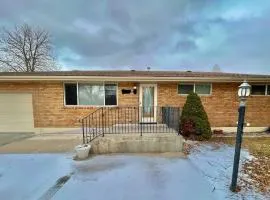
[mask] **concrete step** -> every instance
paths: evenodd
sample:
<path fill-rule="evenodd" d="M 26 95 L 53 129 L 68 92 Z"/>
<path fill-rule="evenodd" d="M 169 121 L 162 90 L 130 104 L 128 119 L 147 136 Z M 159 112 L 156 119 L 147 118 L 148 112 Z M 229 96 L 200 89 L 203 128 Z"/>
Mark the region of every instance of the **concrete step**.
<path fill-rule="evenodd" d="M 140 132 L 147 133 L 177 133 L 177 131 L 172 128 L 170 128 L 165 124 L 147 124 L 143 123 L 145 124 L 116 124 L 111 127 L 103 129 L 105 130 L 105 133 L 142 133 Z"/>
<path fill-rule="evenodd" d="M 155 127 L 160 128 L 166 128 L 167 126 L 166 124 L 154 123 L 137 123 L 133 124 L 132 123 L 128 124 L 117 124 L 113 125 L 113 127 L 124 128 L 131 127 L 129 128 L 136 127 L 148 127 L 151 128 L 149 127 L 157 128 Z"/>
<path fill-rule="evenodd" d="M 143 135 L 145 133 L 173 133 L 177 134 L 177 132 L 175 129 L 171 128 L 170 128 L 165 124 L 117 124 L 110 127 L 98 128 L 97 129 L 93 128 L 89 131 L 95 133 L 99 133 L 103 131 L 106 133 L 104 134 L 124 134 L 129 133 L 140 134 L 142 131 Z"/>
<path fill-rule="evenodd" d="M 169 133 L 177 133 L 177 131 L 175 129 L 166 127 L 158 128 L 160 127 L 131 127 L 127 128 L 120 127 L 122 128 L 116 127 L 112 127 L 110 128 L 106 128 L 104 129 L 105 133 L 137 133 Z"/>

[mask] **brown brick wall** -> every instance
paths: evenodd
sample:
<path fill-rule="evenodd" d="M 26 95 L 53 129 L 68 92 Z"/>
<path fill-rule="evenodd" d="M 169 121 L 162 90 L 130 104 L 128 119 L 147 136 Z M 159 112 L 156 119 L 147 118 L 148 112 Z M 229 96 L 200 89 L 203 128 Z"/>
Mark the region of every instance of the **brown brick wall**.
<path fill-rule="evenodd" d="M 208 115 L 210 122 L 212 126 L 220 127 L 224 127 L 235 126 L 238 117 L 238 113 L 237 111 L 239 103 L 238 99 L 237 94 L 239 83 L 212 83 L 212 95 L 208 96 L 201 96 L 201 100 Z M 246 121 L 252 126 L 270 126 L 270 96 L 250 96 L 247 103 L 246 117 Z M 186 100 L 186 96 L 182 96 L 177 94 L 177 83 L 158 83 L 158 102 L 159 106 L 167 105 L 171 105 L 183 107 Z"/>
<path fill-rule="evenodd" d="M 80 126 L 78 120 L 97 109 L 95 107 L 79 106 L 64 106 L 64 99 L 63 82 L 42 82 L 28 82 L 0 83 L 0 92 L 29 92 L 33 94 L 33 99 L 34 121 L 35 127 L 76 127 Z M 201 98 L 209 119 L 212 126 L 235 126 L 235 122 L 237 121 L 237 112 L 238 104 L 237 91 L 239 83 L 213 83 L 212 94 L 211 96 L 202 96 Z M 270 125 L 270 96 L 252 96 L 248 99 L 246 116 L 247 122 L 251 123 L 251 126 L 266 126 Z M 183 106 L 186 100 L 186 96 L 181 96 L 177 94 L 177 83 L 158 83 L 158 106 L 163 106 L 167 105 L 184 107 Z M 139 85 L 134 83 L 118 83 L 118 106 L 137 106 L 139 101 Z M 122 94 L 122 89 L 133 89 L 134 86 L 137 86 L 137 94 Z"/>
<path fill-rule="evenodd" d="M 77 127 L 81 125 L 78 120 L 92 112 L 96 110 L 96 107 L 82 106 L 64 106 L 64 97 L 63 82 L 42 82 L 24 82 L 4 83 L 0 83 L 0 92 L 13 92 L 32 93 L 33 97 L 33 101 L 34 123 L 35 127 Z M 118 83 L 118 105 L 138 105 L 138 94 L 128 94 L 122 95 L 121 90 L 124 89 L 132 89 L 135 84 L 131 83 Z"/>
<path fill-rule="evenodd" d="M 122 83 L 122 82 L 118 84 L 118 105 L 123 106 L 138 106 L 139 100 L 139 95 L 138 84 L 134 83 Z M 122 94 L 122 89 L 132 89 L 131 94 Z M 133 88 L 134 86 L 137 87 L 137 93 L 135 94 L 133 94 Z"/>

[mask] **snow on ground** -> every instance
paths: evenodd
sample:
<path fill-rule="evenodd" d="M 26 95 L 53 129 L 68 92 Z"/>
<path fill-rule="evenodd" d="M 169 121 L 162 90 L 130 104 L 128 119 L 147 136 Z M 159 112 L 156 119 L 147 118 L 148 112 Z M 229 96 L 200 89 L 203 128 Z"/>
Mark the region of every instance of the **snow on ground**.
<path fill-rule="evenodd" d="M 58 178 L 70 173 L 71 169 L 70 164 L 73 158 L 69 155 L 59 154 L 0 154 L 0 199 L 17 200 L 25 199 L 26 200 L 36 200 L 53 185 Z"/>
<path fill-rule="evenodd" d="M 229 189 L 231 181 L 233 164 L 234 152 L 234 148 L 226 145 L 222 145 L 218 144 L 214 145 L 206 144 L 202 144 L 195 147 L 189 156 L 189 158 L 194 165 L 198 168 L 203 175 L 209 182 L 211 184 L 215 194 L 217 195 L 218 199 L 242 199 L 249 200 L 258 199 L 262 200 L 267 198 L 258 193 L 251 190 L 247 191 L 243 190 L 238 193 L 232 193 Z M 240 165 L 246 160 L 249 160 L 253 158 L 246 150 L 241 150 Z M 245 175 L 241 173 L 241 169 L 239 169 L 239 177 L 245 177 Z M 240 181 L 238 177 L 238 179 L 238 184 Z"/>

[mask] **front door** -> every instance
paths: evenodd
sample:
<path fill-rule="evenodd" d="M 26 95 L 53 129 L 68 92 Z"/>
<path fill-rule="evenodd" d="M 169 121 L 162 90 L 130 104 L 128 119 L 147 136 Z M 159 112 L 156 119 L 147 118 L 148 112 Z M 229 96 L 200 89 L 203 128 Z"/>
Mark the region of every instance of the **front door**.
<path fill-rule="evenodd" d="M 146 123 L 154 123 L 156 122 L 157 100 L 157 85 L 155 84 L 140 84 L 140 121 Z"/>

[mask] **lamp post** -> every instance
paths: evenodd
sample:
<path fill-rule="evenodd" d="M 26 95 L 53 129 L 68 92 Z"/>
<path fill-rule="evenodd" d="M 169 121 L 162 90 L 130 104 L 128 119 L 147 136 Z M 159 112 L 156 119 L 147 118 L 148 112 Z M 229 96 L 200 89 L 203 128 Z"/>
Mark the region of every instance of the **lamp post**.
<path fill-rule="evenodd" d="M 233 168 L 232 179 L 231 186 L 230 187 L 231 191 L 236 192 L 237 180 L 238 175 L 239 163 L 241 147 L 243 131 L 244 122 L 245 110 L 247 97 L 250 95 L 251 91 L 251 87 L 245 80 L 239 87 L 238 91 L 238 95 L 240 100 L 240 103 L 238 111 L 239 112 L 238 119 L 238 123 L 236 140 L 235 149 L 234 161 Z"/>

